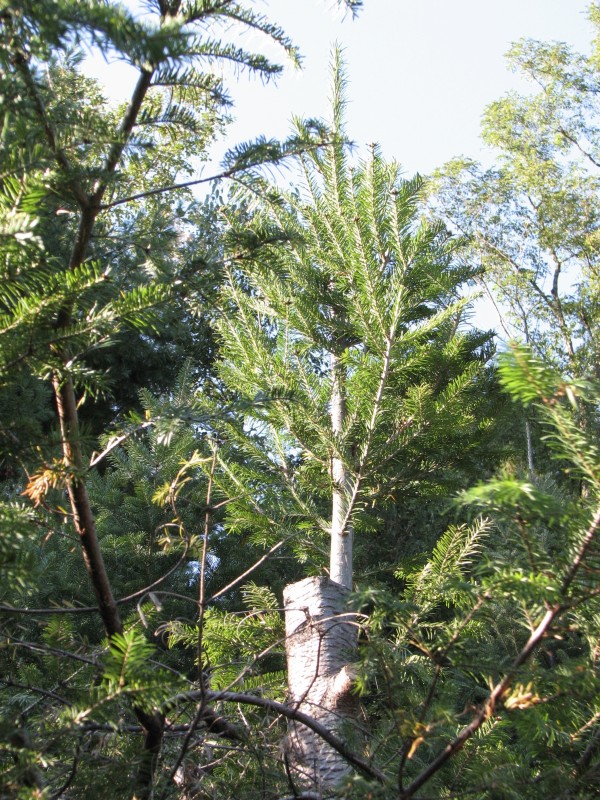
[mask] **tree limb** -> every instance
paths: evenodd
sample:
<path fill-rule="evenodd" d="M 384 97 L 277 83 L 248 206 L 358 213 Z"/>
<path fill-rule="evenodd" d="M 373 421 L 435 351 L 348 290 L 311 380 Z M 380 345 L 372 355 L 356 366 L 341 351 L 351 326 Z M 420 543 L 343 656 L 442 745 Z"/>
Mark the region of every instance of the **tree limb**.
<path fill-rule="evenodd" d="M 350 750 L 346 745 L 326 728 L 308 715 L 285 704 L 268 698 L 246 693 L 205 690 L 204 694 L 212 704 L 220 701 L 251 705 L 274 711 L 288 719 L 301 723 L 312 730 L 326 742 L 362 774 L 383 784 L 388 784 L 387 776 L 359 755 Z M 192 700 L 198 700 L 201 694 L 198 690 L 177 695 L 173 701 Z"/>

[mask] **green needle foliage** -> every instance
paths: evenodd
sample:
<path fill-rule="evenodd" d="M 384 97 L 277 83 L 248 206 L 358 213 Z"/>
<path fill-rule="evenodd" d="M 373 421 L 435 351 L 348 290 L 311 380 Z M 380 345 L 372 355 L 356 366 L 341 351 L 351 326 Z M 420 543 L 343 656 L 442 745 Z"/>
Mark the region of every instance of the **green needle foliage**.
<path fill-rule="evenodd" d="M 385 162 L 377 147 L 353 167 L 342 128 L 343 80 L 339 60 L 335 64 L 334 121 L 331 146 L 301 156 L 301 185 L 293 194 L 269 193 L 267 201 L 250 204 L 240 224 L 232 217 L 224 273 L 225 283 L 217 325 L 220 341 L 219 376 L 229 390 L 249 406 L 247 411 L 217 423 L 219 443 L 216 482 L 228 501 L 225 523 L 229 531 L 248 532 L 253 540 L 270 545 L 283 538 L 291 544 L 295 557 L 308 561 L 310 572 L 327 567 L 321 550 L 328 545 L 332 497 L 335 487 L 331 464 L 340 459 L 347 477 L 343 491 L 344 527 L 372 533 L 381 530 L 386 508 L 407 503 L 413 498 L 448 493 L 455 484 L 486 427 L 479 390 L 491 350 L 488 336 L 469 330 L 465 323 L 469 299 L 462 290 L 474 273 L 453 260 L 457 243 L 440 224 L 429 224 L 421 217 L 422 179 L 401 179 L 399 165 Z M 340 385 L 344 408 L 341 427 L 332 426 L 333 385 Z"/>
<path fill-rule="evenodd" d="M 175 669 L 170 682 L 149 666 L 147 635 L 131 629 L 157 621 L 158 605 L 145 589 L 166 582 L 174 566 L 191 582 L 182 554 L 194 539 L 183 532 L 163 558 L 153 526 L 178 528 L 169 511 L 151 506 L 157 476 L 135 472 L 136 448 L 125 452 L 121 471 L 96 455 L 97 436 L 115 423 L 145 384 L 163 390 L 183 364 L 171 364 L 192 343 L 188 356 L 202 351 L 207 310 L 194 326 L 201 284 L 214 286 L 214 274 L 189 283 L 189 303 L 181 281 L 211 259 L 191 259 L 190 234 L 198 234 L 202 209 L 189 188 L 212 179 L 195 177 L 207 147 L 226 120 L 228 101 L 222 82 L 213 76 L 213 67 L 226 63 L 267 80 L 281 72 L 281 66 L 234 43 L 235 33 L 247 29 L 274 43 L 295 63 L 299 56 L 284 32 L 247 4 L 228 2 L 153 2 L 140 20 L 120 4 L 98 0 L 46 0 L 39 2 L 0 2 L 0 246 L 0 408 L 10 410 L 2 420 L 2 554 L 4 614 L 2 655 L 11 677 L 3 686 L 3 770 L 10 795 L 63 794 L 75 780 L 82 795 L 151 797 L 165 730 L 164 699 L 190 684 L 184 673 Z M 79 73 L 82 54 L 88 47 L 122 59 L 138 73 L 129 102 L 118 109 L 107 104 L 95 85 Z M 227 155 L 220 177 L 238 176 L 266 162 L 275 163 L 308 144 L 296 138 L 285 144 L 264 140 L 239 146 Z M 123 488 L 127 466 L 137 485 L 124 487 L 134 496 L 108 510 L 94 496 L 93 468 L 98 466 Z M 123 713 L 127 742 L 80 752 L 84 728 L 110 732 Z M 150 448 L 162 448 L 173 436 L 172 410 L 161 415 Z M 119 390 L 119 353 L 130 376 L 143 353 L 152 354 L 152 368 L 142 364 L 132 385 Z M 47 630 L 53 644 L 41 641 L 53 607 L 77 621 L 71 629 L 50 621 Z M 125 441 L 146 427 L 134 414 L 126 424 Z M 39 727 L 39 738 L 11 737 L 11 728 Z M 182 317 L 189 325 L 180 349 L 171 344 Z M 113 668 L 120 657 L 124 685 L 114 692 Z M 190 458 L 189 441 L 179 441 L 178 462 Z M 29 421 L 20 413 L 24 397 L 34 400 Z M 130 511 L 145 501 L 144 512 L 133 526 Z M 139 601 L 138 613 L 121 612 L 125 602 Z M 72 661 L 76 669 L 60 677 L 60 666 Z M 161 363 L 169 363 L 170 375 L 157 377 Z M 32 773 L 29 761 L 37 759 L 43 771 Z M 165 464 L 165 476 L 173 481 L 172 464 Z M 125 601 L 120 591 L 138 590 Z M 110 783 L 114 765 L 120 780 Z"/>
<path fill-rule="evenodd" d="M 564 494 L 562 502 L 539 487 L 507 475 L 464 491 L 460 501 L 489 515 L 468 525 L 450 528 L 438 542 L 427 565 L 416 570 L 408 564 L 397 571 L 401 591 L 394 594 L 365 589 L 361 596 L 364 609 L 369 612 L 359 682 L 370 717 L 369 749 L 374 757 L 394 764 L 389 780 L 399 781 L 399 798 L 418 796 L 497 798 L 594 797 L 598 773 L 598 675 L 596 667 L 599 611 L 596 575 L 600 553 L 598 541 L 600 487 L 596 436 L 582 431 L 576 420 L 578 408 L 585 403 L 597 408 L 598 386 L 566 380 L 523 348 L 516 348 L 500 360 L 500 379 L 516 402 L 526 402 L 562 472 L 586 479 L 585 497 Z M 355 779 L 351 795 L 358 797 L 367 789 L 363 779 Z M 388 797 L 389 788 L 373 788 L 374 796 Z"/>

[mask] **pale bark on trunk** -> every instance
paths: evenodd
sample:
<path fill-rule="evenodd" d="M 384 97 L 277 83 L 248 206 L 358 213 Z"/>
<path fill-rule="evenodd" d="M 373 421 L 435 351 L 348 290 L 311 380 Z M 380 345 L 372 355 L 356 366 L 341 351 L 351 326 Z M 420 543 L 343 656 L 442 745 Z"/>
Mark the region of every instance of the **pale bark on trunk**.
<path fill-rule="evenodd" d="M 345 612 L 345 603 L 352 586 L 353 529 L 351 519 L 352 476 L 345 458 L 343 438 L 347 415 L 345 368 L 336 354 L 331 354 L 332 393 L 330 410 L 331 428 L 336 439 L 331 459 L 332 499 L 330 577 L 312 577 L 288 586 L 284 589 L 284 598 L 289 701 L 300 711 L 312 717 L 331 732 L 339 734 L 344 724 L 356 719 L 359 703 L 352 691 L 353 677 L 351 663 L 356 659 L 357 631 L 354 615 Z M 290 723 L 286 751 L 293 775 L 303 786 L 320 794 L 337 786 L 350 769 L 347 761 L 314 732 L 301 723 Z"/>
<path fill-rule="evenodd" d="M 331 731 L 339 731 L 343 723 L 356 717 L 358 702 L 356 696 L 351 693 L 353 678 L 350 662 L 355 658 L 357 631 L 353 614 L 343 612 L 349 589 L 325 577 L 312 577 L 287 586 L 284 591 L 289 701 L 294 707 L 312 717 Z M 293 722 L 290 726 L 287 742 L 286 755 L 294 775 L 303 786 L 319 793 L 336 786 L 350 770 L 347 761 L 316 734 L 302 724 Z"/>
<path fill-rule="evenodd" d="M 332 732 L 339 732 L 344 722 L 354 718 L 358 709 L 357 698 L 351 693 L 353 677 L 350 663 L 356 658 L 357 632 L 354 617 L 344 612 L 345 601 L 352 587 L 352 565 L 353 529 L 350 520 L 349 499 L 352 493 L 351 476 L 344 458 L 342 440 L 346 418 L 345 371 L 337 356 L 331 354 L 332 391 L 330 412 L 332 431 L 337 439 L 331 462 L 332 502 L 330 577 L 312 577 L 286 587 L 284 594 L 289 700 L 301 711 L 309 715 Z M 303 785 L 319 793 L 336 786 L 349 771 L 349 766 L 345 759 L 311 730 L 298 723 L 291 723 L 287 743 L 287 756 L 295 776 Z"/>
<path fill-rule="evenodd" d="M 533 446 L 532 442 L 531 427 L 529 420 L 525 419 L 525 430 L 527 454 L 527 458 L 529 478 L 532 482 L 535 478 L 535 470 Z"/>
<path fill-rule="evenodd" d="M 353 528 L 349 521 L 348 504 L 352 489 L 349 471 L 340 453 L 334 453 L 332 460 L 331 475 L 333 484 L 332 503 L 330 570 L 331 579 L 350 590 L 352 585 Z M 342 436 L 346 418 L 345 375 L 337 357 L 332 354 L 331 359 L 332 382 L 331 417 L 332 431 L 338 438 Z"/>

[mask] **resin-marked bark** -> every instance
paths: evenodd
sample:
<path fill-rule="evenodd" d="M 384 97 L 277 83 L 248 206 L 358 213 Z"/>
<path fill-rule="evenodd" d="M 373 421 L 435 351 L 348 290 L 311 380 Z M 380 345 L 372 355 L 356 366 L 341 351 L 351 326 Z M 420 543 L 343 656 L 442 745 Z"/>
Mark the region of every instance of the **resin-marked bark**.
<path fill-rule="evenodd" d="M 333 732 L 338 732 L 357 717 L 358 700 L 351 690 L 353 680 L 351 662 L 355 657 L 357 642 L 357 630 L 353 614 L 343 612 L 349 589 L 325 577 L 312 577 L 287 586 L 284 591 L 289 702 Z M 336 786 L 350 769 L 346 760 L 315 733 L 300 723 L 291 721 L 287 740 L 286 755 L 294 775 L 302 784 L 319 792 Z"/>

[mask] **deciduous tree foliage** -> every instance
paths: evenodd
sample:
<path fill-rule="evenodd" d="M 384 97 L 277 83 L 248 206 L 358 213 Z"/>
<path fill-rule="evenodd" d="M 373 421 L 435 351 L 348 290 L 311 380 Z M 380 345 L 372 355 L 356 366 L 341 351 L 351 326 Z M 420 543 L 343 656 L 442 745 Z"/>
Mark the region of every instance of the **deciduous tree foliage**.
<path fill-rule="evenodd" d="M 530 81 L 532 95 L 510 94 L 486 108 L 483 125 L 483 140 L 498 154 L 493 167 L 487 169 L 471 160 L 455 159 L 438 172 L 438 188 L 442 215 L 469 238 L 470 246 L 465 256 L 469 263 L 482 263 L 484 285 L 499 305 L 511 336 L 518 333 L 544 358 L 578 376 L 594 373 L 598 377 L 599 352 L 598 335 L 598 251 L 599 209 L 598 205 L 599 155 L 598 59 L 597 38 L 590 56 L 584 56 L 560 42 L 546 43 L 526 39 L 513 45 L 508 55 L 509 67 Z M 593 29 L 597 35 L 598 9 L 594 3 L 590 11 Z"/>

